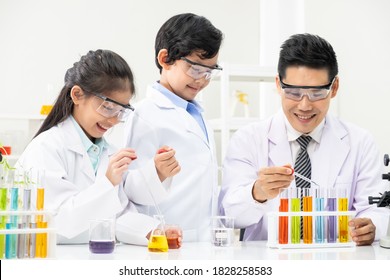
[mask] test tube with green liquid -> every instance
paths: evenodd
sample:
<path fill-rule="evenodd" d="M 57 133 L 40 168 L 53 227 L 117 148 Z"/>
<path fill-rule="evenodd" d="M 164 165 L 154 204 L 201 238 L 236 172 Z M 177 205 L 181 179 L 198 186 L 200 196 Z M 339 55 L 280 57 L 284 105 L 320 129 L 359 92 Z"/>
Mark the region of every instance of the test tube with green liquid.
<path fill-rule="evenodd" d="M 291 243 L 294 244 L 299 244 L 301 239 L 301 216 L 296 215 L 298 216 L 291 216 Z M 300 188 L 292 188 L 291 191 L 291 200 L 290 198 L 291 204 L 291 212 L 299 212 L 301 211 L 300 206 L 301 208 Z"/>
<path fill-rule="evenodd" d="M 279 244 L 287 244 L 288 242 L 288 217 L 286 216 L 279 216 L 279 232 L 278 230 L 279 236 Z M 282 189 L 280 192 L 279 197 L 280 199 L 279 212 L 288 212 L 289 206 L 289 189 Z"/>
<path fill-rule="evenodd" d="M 7 208 L 7 192 L 8 190 L 5 183 L 5 179 L 4 176 L 5 176 L 3 168 L 0 165 L 0 211 L 5 211 Z M 5 252 L 5 236 L 4 234 L 0 234 L 0 259 L 2 259 L 6 256 L 4 256 Z M 0 216 L 0 229 L 2 230 L 6 228 L 7 217 L 5 215 L 1 215 L 3 216 Z"/>
<path fill-rule="evenodd" d="M 344 243 L 349 241 L 348 222 L 348 216 L 342 215 L 340 215 L 338 219 L 339 223 L 339 241 L 340 243 Z M 338 210 L 341 211 L 348 211 L 348 202 L 347 189 L 345 188 L 342 188 L 338 189 Z"/>
<path fill-rule="evenodd" d="M 305 244 L 309 244 L 313 243 L 313 217 L 310 215 L 306 216 L 303 216 L 303 241 Z M 312 192 L 311 188 L 304 188 L 303 191 L 304 194 L 303 199 L 303 212 L 312 212 L 313 210 L 313 201 Z"/>

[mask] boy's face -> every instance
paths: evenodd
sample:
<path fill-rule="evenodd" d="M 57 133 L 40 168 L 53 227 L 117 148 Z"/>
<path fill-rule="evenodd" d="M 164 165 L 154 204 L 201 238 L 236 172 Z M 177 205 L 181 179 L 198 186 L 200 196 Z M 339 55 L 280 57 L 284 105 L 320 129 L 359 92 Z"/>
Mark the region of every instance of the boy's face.
<path fill-rule="evenodd" d="M 208 85 L 210 80 L 205 77 L 212 71 L 211 68 L 217 67 L 218 53 L 215 57 L 208 59 L 202 59 L 200 53 L 201 52 L 194 52 L 184 58 L 187 60 L 180 59 L 175 61 L 173 65 L 164 65 L 161 76 L 160 83 L 165 87 L 180 97 L 188 101 L 194 100 L 198 93 Z M 205 70 L 209 71 L 204 75 L 199 75 L 202 77 L 194 77 L 193 73 L 194 75 L 198 69 Z M 200 64 L 208 67 L 204 67 L 197 65 L 199 66 L 190 64 L 193 63 Z"/>
<path fill-rule="evenodd" d="M 338 80 L 337 76 L 328 91 L 328 94 L 322 99 L 314 101 L 309 100 L 308 96 L 304 95 L 301 100 L 294 100 L 289 97 L 282 88 L 278 76 L 276 79 L 276 83 L 278 91 L 281 96 L 281 100 L 283 111 L 292 127 L 296 130 L 302 133 L 309 133 L 315 129 L 320 124 L 327 114 L 330 104 L 330 99 L 336 96 L 338 87 Z M 322 69 L 314 69 L 302 66 L 291 66 L 286 69 L 286 76 L 282 82 L 289 85 L 296 86 L 313 87 L 313 88 L 329 84 L 328 70 Z M 311 89 L 294 89 L 296 92 L 301 91 L 304 93 L 309 93 Z"/>

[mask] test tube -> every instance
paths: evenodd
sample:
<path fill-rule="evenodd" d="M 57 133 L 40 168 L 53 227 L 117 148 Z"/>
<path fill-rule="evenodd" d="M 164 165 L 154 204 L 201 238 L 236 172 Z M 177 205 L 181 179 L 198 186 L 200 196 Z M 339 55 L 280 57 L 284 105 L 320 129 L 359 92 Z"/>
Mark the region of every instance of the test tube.
<path fill-rule="evenodd" d="M 327 242 L 330 243 L 335 243 L 337 240 L 337 221 L 336 216 L 328 216 L 327 221 Z M 337 211 L 337 202 L 336 198 L 337 194 L 335 188 L 329 188 L 328 190 L 327 201 L 326 210 L 329 211 Z"/>
<path fill-rule="evenodd" d="M 4 171 L 2 167 L 0 165 L 0 211 L 5 211 L 7 208 L 7 190 L 8 190 L 5 184 Z M 4 259 L 5 249 L 5 236 L 4 234 L 0 234 L 0 259 Z M 1 214 L 0 219 L 0 229 L 2 230 L 6 228 L 6 216 Z"/>
<path fill-rule="evenodd" d="M 311 244 L 313 241 L 313 217 L 309 215 L 310 216 L 303 216 L 303 242 L 306 244 Z M 306 212 L 312 212 L 313 210 L 313 201 L 312 192 L 311 188 L 304 188 L 303 191 L 304 196 L 303 197 L 303 211 Z"/>
<path fill-rule="evenodd" d="M 35 258 L 36 244 L 36 234 L 34 233 L 30 233 L 28 236 L 28 242 L 27 253 L 28 257 L 33 258 Z M 29 226 L 31 230 L 36 228 L 36 223 L 33 221 L 35 221 L 34 216 L 31 216 L 31 221 Z"/>
<path fill-rule="evenodd" d="M 7 176 L 7 183 L 10 187 L 10 211 L 17 211 L 18 209 L 19 190 L 17 182 L 20 174 L 18 170 L 16 172 L 9 170 Z M 18 236 L 15 234 L 10 234 L 8 241 L 8 247 L 6 249 L 6 258 L 16 258 L 17 252 L 17 242 Z M 10 218 L 6 226 L 7 229 L 17 229 L 18 225 L 18 215 L 10 215 Z M 7 246 L 7 240 L 6 241 Z"/>
<path fill-rule="evenodd" d="M 348 226 L 348 216 L 344 215 L 340 215 L 338 219 L 339 219 L 339 242 L 344 243 L 349 241 Z M 341 211 L 348 211 L 348 202 L 347 189 L 345 188 L 342 188 L 338 189 L 339 194 L 338 197 L 338 210 Z"/>
<path fill-rule="evenodd" d="M 301 216 L 296 215 L 298 216 L 291 216 L 291 243 L 294 244 L 299 244 L 301 239 Z M 300 188 L 292 188 L 291 191 L 291 200 L 290 198 L 291 204 L 291 211 L 294 212 L 299 212 L 301 211 L 301 207 Z"/>
<path fill-rule="evenodd" d="M 324 243 L 325 241 L 325 223 L 324 216 L 316 216 L 315 219 L 315 242 L 318 243 Z M 314 189 L 315 195 L 315 210 L 316 212 L 320 212 L 324 211 L 324 208 L 325 190 L 321 188 L 316 188 Z"/>
<path fill-rule="evenodd" d="M 286 216 L 279 216 L 279 244 L 287 244 L 288 242 L 288 217 Z M 282 189 L 279 194 L 280 202 L 279 208 L 279 212 L 288 212 L 289 208 L 289 189 Z"/>

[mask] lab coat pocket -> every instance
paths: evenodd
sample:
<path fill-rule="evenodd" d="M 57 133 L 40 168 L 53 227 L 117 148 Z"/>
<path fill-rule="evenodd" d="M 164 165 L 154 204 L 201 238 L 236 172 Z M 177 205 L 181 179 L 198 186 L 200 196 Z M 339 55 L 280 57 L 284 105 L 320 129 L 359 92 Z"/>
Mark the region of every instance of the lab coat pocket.
<path fill-rule="evenodd" d="M 350 189 L 352 185 L 353 179 L 351 176 L 338 176 L 335 181 L 334 186 L 336 188 L 346 188 L 348 190 Z"/>

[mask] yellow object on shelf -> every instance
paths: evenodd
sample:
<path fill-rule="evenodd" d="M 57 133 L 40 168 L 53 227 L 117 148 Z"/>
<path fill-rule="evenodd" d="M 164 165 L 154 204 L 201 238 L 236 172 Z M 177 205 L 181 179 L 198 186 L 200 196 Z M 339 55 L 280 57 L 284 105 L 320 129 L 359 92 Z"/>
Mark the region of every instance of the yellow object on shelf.
<path fill-rule="evenodd" d="M 53 105 L 42 105 L 40 112 L 41 115 L 48 115 L 51 111 L 53 107 Z"/>

